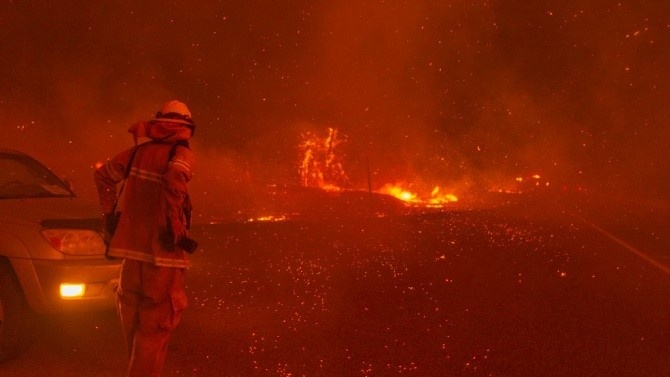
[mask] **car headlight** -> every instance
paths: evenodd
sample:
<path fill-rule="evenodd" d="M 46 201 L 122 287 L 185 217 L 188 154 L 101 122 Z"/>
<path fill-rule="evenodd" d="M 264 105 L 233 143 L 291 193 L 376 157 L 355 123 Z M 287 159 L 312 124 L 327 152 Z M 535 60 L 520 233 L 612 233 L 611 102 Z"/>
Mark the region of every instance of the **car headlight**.
<path fill-rule="evenodd" d="M 86 285 L 82 283 L 60 283 L 60 296 L 63 298 L 75 298 L 84 296 L 86 291 Z"/>
<path fill-rule="evenodd" d="M 99 232 L 93 230 L 75 229 L 47 229 L 42 231 L 44 238 L 48 241 L 50 245 L 64 254 L 73 255 L 99 255 L 105 253 L 106 247 L 102 237 Z"/>

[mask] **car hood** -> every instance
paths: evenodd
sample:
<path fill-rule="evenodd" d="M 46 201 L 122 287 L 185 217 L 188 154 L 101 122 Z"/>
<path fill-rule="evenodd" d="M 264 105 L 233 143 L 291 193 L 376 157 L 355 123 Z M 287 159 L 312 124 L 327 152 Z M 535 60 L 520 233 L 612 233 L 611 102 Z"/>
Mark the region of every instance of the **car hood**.
<path fill-rule="evenodd" d="M 97 204 L 75 197 L 63 197 L 61 198 L 37 198 L 15 199 L 6 199 L 0 200 L 0 221 L 6 222 L 25 223 L 35 223 L 39 224 L 47 220 L 67 220 L 90 219 L 99 219 L 101 211 Z"/>

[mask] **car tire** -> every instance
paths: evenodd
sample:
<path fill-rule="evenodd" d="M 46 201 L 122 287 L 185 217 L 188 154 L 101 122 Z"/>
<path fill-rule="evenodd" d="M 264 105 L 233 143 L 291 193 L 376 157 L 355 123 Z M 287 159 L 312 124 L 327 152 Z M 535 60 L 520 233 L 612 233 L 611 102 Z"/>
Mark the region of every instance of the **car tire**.
<path fill-rule="evenodd" d="M 34 320 L 34 314 L 28 306 L 15 276 L 6 264 L 0 259 L 0 362 L 6 361 L 16 357 L 21 354 L 34 338 L 31 330 Z"/>

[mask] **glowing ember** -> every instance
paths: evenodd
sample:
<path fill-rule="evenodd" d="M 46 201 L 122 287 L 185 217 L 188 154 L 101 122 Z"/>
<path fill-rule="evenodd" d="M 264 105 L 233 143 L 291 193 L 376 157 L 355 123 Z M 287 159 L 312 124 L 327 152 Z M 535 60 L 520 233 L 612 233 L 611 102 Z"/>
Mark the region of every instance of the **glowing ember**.
<path fill-rule="evenodd" d="M 270 215 L 266 216 L 260 216 L 262 217 L 248 219 L 247 222 L 278 222 L 287 220 L 287 217 L 284 215 L 277 216 Z"/>
<path fill-rule="evenodd" d="M 516 176 L 514 184 L 502 182 L 497 184 L 491 191 L 499 192 L 504 193 L 516 194 L 531 191 L 543 186 L 548 188 L 550 184 L 548 181 L 544 182 L 541 181 L 541 176 L 537 174 L 527 176 Z"/>
<path fill-rule="evenodd" d="M 319 187 L 321 188 L 321 189 L 328 192 L 335 192 L 342 191 L 342 188 L 334 185 L 329 184 L 325 184 Z"/>

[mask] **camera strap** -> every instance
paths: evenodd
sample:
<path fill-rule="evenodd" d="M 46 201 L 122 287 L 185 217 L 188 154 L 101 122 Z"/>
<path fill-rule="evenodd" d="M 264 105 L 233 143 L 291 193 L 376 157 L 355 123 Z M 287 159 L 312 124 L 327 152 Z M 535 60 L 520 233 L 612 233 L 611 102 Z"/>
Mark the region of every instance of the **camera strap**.
<path fill-rule="evenodd" d="M 117 200 L 115 201 L 114 206 L 112 213 L 116 213 L 117 206 L 120 199 L 122 195 L 125 185 L 127 179 L 130 173 L 135 156 L 138 149 L 140 145 L 136 145 L 132 150 L 131 153 L 128 164 L 127 163 L 126 169 L 124 173 L 123 182 L 119 190 L 119 192 L 117 196 Z"/>

